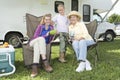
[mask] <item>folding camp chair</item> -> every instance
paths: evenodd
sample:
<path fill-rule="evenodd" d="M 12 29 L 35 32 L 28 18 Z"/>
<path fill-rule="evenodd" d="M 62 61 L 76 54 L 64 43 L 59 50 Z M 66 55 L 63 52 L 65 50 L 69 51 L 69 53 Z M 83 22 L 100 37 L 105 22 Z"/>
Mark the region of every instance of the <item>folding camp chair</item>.
<path fill-rule="evenodd" d="M 30 40 L 33 36 L 36 28 L 38 26 L 42 17 L 43 16 L 37 17 L 35 16 L 27 13 L 26 16 L 26 22 L 27 30 L 27 34 Z M 30 67 L 33 62 L 33 49 L 34 48 L 30 47 L 29 42 L 24 44 L 24 42 L 21 42 L 23 41 L 19 38 L 18 38 L 21 43 L 22 43 L 23 53 L 23 57 L 24 63 L 26 67 Z M 47 44 L 46 46 L 47 50 L 46 48 L 47 52 L 46 53 L 47 55 L 47 59 L 50 63 L 51 51 L 51 44 Z"/>
<path fill-rule="evenodd" d="M 87 49 L 88 53 L 89 54 L 95 59 L 95 66 L 98 59 L 98 54 L 97 47 L 98 43 L 96 39 L 95 38 L 95 33 L 97 29 L 97 20 L 95 20 L 86 25 L 87 28 L 89 33 L 95 42 L 93 45 L 88 46 L 88 51 Z M 90 53 L 92 49 L 95 49 L 95 54 L 93 55 Z"/>

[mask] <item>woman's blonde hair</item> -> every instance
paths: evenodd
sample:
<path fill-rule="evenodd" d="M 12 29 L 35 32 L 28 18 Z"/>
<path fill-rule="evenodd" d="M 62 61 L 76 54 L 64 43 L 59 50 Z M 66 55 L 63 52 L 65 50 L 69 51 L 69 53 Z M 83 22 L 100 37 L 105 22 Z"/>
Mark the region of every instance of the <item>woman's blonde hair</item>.
<path fill-rule="evenodd" d="M 40 22 L 41 25 L 46 23 L 44 21 L 45 17 L 50 17 L 51 19 L 51 14 L 45 14 L 42 18 Z"/>

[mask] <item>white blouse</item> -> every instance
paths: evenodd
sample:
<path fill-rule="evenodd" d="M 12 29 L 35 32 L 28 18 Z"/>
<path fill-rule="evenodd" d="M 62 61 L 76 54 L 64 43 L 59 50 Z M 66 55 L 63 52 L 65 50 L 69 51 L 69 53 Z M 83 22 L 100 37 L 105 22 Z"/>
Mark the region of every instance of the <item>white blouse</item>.
<path fill-rule="evenodd" d="M 89 34 L 87 29 L 84 23 L 82 22 L 77 22 L 74 26 L 72 25 L 69 26 L 69 34 L 70 36 L 74 36 L 74 39 L 76 37 L 80 37 L 81 38 L 82 37 L 87 40 L 94 40 L 92 38 Z"/>

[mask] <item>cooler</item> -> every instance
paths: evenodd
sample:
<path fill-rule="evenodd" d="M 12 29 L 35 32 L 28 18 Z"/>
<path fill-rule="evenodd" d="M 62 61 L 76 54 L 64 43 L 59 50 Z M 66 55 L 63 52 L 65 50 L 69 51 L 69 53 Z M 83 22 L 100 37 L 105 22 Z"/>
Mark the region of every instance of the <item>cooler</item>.
<path fill-rule="evenodd" d="M 12 45 L 8 45 L 10 46 L 7 48 L 0 48 L 0 77 L 3 76 L 13 74 L 15 72 L 15 68 L 14 64 L 15 60 L 15 50 Z"/>

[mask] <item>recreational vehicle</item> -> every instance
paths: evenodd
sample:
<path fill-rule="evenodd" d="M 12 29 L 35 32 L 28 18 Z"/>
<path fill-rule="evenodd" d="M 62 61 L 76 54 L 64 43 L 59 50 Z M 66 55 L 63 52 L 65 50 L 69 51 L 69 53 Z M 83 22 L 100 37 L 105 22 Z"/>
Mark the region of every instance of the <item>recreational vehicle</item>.
<path fill-rule="evenodd" d="M 101 13 L 106 12 L 110 9 L 112 5 L 112 1 L 110 0 L 0 0 L 0 34 L 0 40 L 2 41 L 6 41 L 13 45 L 15 47 L 21 46 L 20 45 L 20 44 L 16 37 L 16 36 L 21 37 L 27 37 L 26 32 L 26 20 L 25 16 L 27 12 L 28 13 L 36 16 L 40 16 L 46 13 L 51 13 L 52 15 L 53 16 L 58 13 L 57 9 L 57 5 L 60 3 L 64 4 L 65 6 L 65 11 L 67 15 L 70 11 L 74 10 L 78 11 L 81 15 L 82 17 L 82 21 L 86 23 L 86 24 L 93 20 L 94 19 L 93 16 L 97 16 L 96 20 L 97 18 L 101 19 L 102 18 L 98 15 Z M 112 41 L 113 40 L 115 36 L 114 29 L 114 25 L 109 25 L 106 21 L 105 23 L 101 23 L 98 25 L 98 29 L 96 34 L 96 38 L 98 38 L 102 37 L 106 40 L 108 41 Z M 110 40 L 109 38 L 106 38 L 110 36 Z"/>

